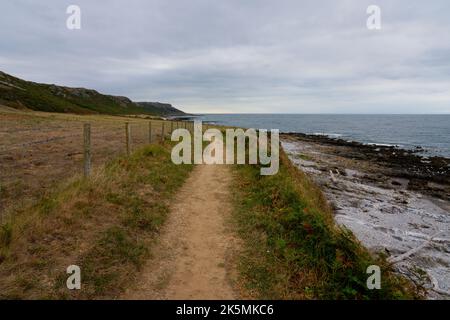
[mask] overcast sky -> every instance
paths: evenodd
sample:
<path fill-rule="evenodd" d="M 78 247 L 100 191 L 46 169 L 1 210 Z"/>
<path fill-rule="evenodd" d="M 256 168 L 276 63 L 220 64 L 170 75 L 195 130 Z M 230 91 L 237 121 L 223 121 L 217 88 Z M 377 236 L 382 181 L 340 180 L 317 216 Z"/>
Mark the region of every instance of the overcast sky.
<path fill-rule="evenodd" d="M 127 96 L 133 100 L 170 102 L 188 112 L 333 113 L 450 113 L 450 1 L 414 1 L 316 0 L 312 1 L 292 0 L 143 0 L 73 1 L 51 0 L 34 1 L 16 0 L 0 2 L 0 70 L 28 80 L 92 88 L 104 93 Z M 66 26 L 66 9 L 71 3 L 81 7 L 81 30 L 69 30 Z M 366 9 L 371 3 L 381 7 L 381 30 L 368 30 Z"/>

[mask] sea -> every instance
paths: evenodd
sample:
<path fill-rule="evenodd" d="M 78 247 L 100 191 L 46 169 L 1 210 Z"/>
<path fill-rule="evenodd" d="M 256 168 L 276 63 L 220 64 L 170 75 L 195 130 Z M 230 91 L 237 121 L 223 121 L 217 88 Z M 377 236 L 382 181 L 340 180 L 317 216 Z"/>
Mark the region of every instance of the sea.
<path fill-rule="evenodd" d="M 195 117 L 206 123 L 260 129 L 279 129 L 282 133 L 292 132 L 319 135 L 324 135 L 334 138 L 339 138 L 349 141 L 355 141 L 367 144 L 395 146 L 405 149 L 412 149 L 423 148 L 422 156 L 442 156 L 450 158 L 450 114 L 442 115 L 371 115 L 327 114 L 203 114 Z"/>

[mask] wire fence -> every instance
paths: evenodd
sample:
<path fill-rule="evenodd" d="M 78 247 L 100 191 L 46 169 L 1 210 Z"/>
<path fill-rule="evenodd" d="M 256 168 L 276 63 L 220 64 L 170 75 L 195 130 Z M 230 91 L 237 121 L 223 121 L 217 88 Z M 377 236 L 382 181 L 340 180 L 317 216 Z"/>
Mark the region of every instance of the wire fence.
<path fill-rule="evenodd" d="M 193 121 L 147 120 L 129 119 L 131 121 L 95 121 L 89 122 L 75 121 L 64 123 L 37 123 L 24 125 L 19 124 L 0 131 L 0 207 L 0 224 L 6 221 L 5 217 L 14 214 L 15 210 L 35 201 L 53 189 L 62 181 L 78 174 L 89 176 L 93 169 L 116 157 L 132 153 L 136 149 L 150 143 L 159 143 L 169 136 L 176 128 L 184 128 L 193 131 Z"/>

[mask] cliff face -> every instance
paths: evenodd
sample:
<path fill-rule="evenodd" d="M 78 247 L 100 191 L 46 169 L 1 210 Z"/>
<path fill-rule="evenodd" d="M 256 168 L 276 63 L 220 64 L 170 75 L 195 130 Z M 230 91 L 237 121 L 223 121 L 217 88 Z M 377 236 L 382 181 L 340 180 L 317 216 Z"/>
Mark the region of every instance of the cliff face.
<path fill-rule="evenodd" d="M 183 115 L 186 114 L 182 111 L 174 107 L 170 104 L 157 102 L 134 102 L 140 107 L 150 110 L 154 110 L 154 112 L 163 115 Z"/>
<path fill-rule="evenodd" d="M 161 115 L 179 115 L 185 113 L 168 104 L 156 102 L 145 102 L 135 103 L 126 97 L 101 94 L 95 90 L 83 88 L 75 88 L 60 86 L 52 84 L 44 84 L 27 81 L 17 78 L 0 71 L 0 104 L 11 107 L 16 108 L 53 112 L 66 112 L 86 114 L 93 114 L 97 113 L 106 114 L 138 114 Z"/>

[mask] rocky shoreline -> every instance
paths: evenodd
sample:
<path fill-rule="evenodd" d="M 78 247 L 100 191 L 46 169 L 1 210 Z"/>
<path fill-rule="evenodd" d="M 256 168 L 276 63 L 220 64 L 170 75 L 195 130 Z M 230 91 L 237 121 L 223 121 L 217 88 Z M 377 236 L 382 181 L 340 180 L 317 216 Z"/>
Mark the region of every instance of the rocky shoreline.
<path fill-rule="evenodd" d="M 414 150 L 408 150 L 399 148 L 395 146 L 376 145 L 362 144 L 362 143 L 324 136 L 312 135 L 297 133 L 285 134 L 285 136 L 294 137 L 303 141 L 308 142 L 336 147 L 334 151 L 336 155 L 351 159 L 369 161 L 378 165 L 377 171 L 382 168 L 383 174 L 390 177 L 404 178 L 409 180 L 408 189 L 424 192 L 430 195 L 443 199 L 450 200 L 450 158 L 436 156 L 430 157 L 423 156 L 420 152 L 424 151 L 419 146 Z"/>
<path fill-rule="evenodd" d="M 402 273 L 428 292 L 428 298 L 448 299 L 450 290 L 450 159 L 442 157 L 425 157 L 418 154 L 417 150 L 406 150 L 389 146 L 369 145 L 321 136 L 293 133 L 281 135 L 282 145 L 292 162 L 312 177 L 323 189 L 325 194 L 335 210 L 335 220 L 340 224 L 350 229 L 361 242 L 371 251 L 386 254 L 398 272 Z"/>

